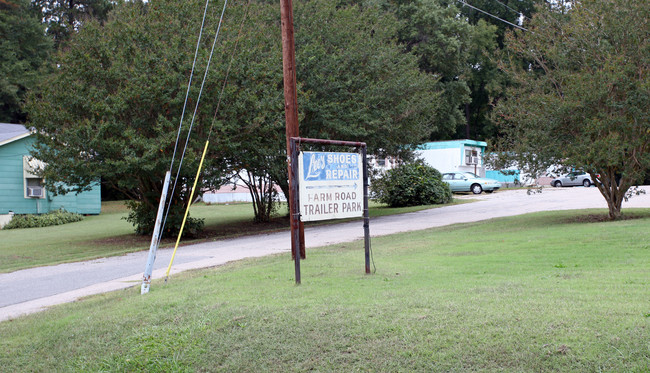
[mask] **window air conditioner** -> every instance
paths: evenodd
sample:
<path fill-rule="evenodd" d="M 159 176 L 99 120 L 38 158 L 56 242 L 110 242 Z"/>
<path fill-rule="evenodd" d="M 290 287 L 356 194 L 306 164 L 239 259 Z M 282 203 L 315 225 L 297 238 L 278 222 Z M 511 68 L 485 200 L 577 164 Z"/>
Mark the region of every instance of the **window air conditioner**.
<path fill-rule="evenodd" d="M 479 163 L 479 157 L 476 157 L 472 156 L 470 160 L 471 161 L 470 164 L 478 165 Z"/>
<path fill-rule="evenodd" d="M 27 196 L 30 197 L 39 197 L 39 198 L 43 196 L 43 188 L 39 187 L 28 187 L 27 190 Z"/>

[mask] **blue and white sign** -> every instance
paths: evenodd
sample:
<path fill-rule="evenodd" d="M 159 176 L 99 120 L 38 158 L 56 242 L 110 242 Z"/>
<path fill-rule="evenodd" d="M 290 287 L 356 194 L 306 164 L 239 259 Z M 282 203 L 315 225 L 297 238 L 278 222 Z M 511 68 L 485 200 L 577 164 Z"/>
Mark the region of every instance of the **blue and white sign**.
<path fill-rule="evenodd" d="M 310 221 L 357 217 L 362 216 L 363 210 L 363 197 L 362 160 L 360 155 L 356 153 L 324 152 L 302 152 L 299 157 L 300 212 L 302 221 Z"/>

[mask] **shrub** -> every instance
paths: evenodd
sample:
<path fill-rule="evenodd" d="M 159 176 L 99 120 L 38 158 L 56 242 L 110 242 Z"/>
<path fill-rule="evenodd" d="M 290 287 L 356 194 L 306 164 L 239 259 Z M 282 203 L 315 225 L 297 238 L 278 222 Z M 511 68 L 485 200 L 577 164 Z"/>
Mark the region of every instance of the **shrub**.
<path fill-rule="evenodd" d="M 442 181 L 442 176 L 440 172 L 434 168 L 425 164 L 422 160 L 418 160 L 413 162 L 403 164 L 394 169 L 389 170 L 383 175 L 373 180 L 371 189 L 375 199 L 382 203 L 386 203 L 391 207 L 399 207 L 449 203 L 452 199 L 452 194 L 448 185 Z"/>
<path fill-rule="evenodd" d="M 79 214 L 68 212 L 64 210 L 58 210 L 45 214 L 35 215 L 31 214 L 21 215 L 15 215 L 13 218 L 3 229 L 16 229 L 27 228 L 44 227 L 69 223 L 83 220 L 83 216 Z"/>
<path fill-rule="evenodd" d="M 141 235 L 147 235 L 153 232 L 155 224 L 157 211 L 150 208 L 144 202 L 131 200 L 126 202 L 129 209 L 129 216 L 122 218 L 134 225 L 136 234 Z M 165 228 L 162 233 L 162 237 L 169 237 L 176 236 L 180 230 L 185 212 L 184 206 L 177 204 L 171 204 L 171 210 L 167 216 L 167 220 L 165 224 Z M 188 215 L 183 232 L 183 237 L 195 237 L 204 229 L 204 219 L 196 218 L 192 218 Z"/>

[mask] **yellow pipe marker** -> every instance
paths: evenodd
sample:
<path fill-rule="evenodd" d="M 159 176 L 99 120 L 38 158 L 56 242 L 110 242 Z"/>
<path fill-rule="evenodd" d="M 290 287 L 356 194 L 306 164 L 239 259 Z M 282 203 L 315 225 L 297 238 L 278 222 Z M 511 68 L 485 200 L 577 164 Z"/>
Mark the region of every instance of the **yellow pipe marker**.
<path fill-rule="evenodd" d="M 170 272 L 176 253 L 183 231 L 187 216 L 188 216 L 189 210 L 193 199 L 194 193 L 197 183 L 202 167 L 203 162 L 208 148 L 209 140 L 207 140 L 205 145 L 199 166 L 192 189 L 190 197 L 184 216 L 180 230 L 177 239 L 171 260 L 167 269 L 165 278 L 165 282 L 166 282 Z"/>

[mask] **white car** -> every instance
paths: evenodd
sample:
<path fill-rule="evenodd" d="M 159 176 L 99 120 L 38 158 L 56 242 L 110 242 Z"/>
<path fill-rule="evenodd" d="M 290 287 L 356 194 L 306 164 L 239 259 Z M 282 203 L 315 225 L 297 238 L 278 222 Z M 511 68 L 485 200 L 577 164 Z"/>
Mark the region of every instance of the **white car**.
<path fill-rule="evenodd" d="M 594 184 L 594 183 L 589 174 L 582 172 L 573 172 L 559 177 L 552 180 L 550 184 L 554 187 L 573 186 L 580 186 L 589 187 Z"/>

